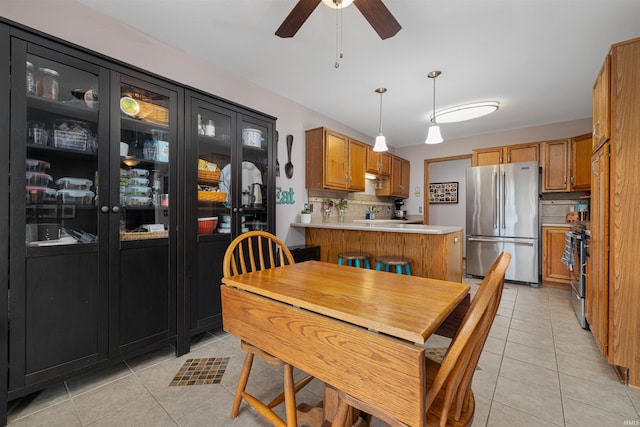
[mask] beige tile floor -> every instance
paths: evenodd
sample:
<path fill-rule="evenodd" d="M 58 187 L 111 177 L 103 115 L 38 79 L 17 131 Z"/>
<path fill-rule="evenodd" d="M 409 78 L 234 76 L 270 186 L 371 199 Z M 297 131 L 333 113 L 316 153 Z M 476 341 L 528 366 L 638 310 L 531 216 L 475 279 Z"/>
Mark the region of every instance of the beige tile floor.
<path fill-rule="evenodd" d="M 544 426 L 593 427 L 640 425 L 640 390 L 633 390 L 619 383 L 614 372 L 600 356 L 590 332 L 581 330 L 569 305 L 570 293 L 550 288 L 537 288 L 507 283 L 496 319 L 474 377 L 473 387 L 477 405 L 474 426 Z M 9 426 L 185 426 L 269 426 L 245 405 L 235 420 L 228 418 L 233 395 L 243 358 L 237 339 L 220 330 L 194 338 L 191 353 L 176 359 L 171 348 L 126 361 L 105 370 L 69 380 L 41 392 L 10 403 Z M 229 364 L 220 384 L 174 387 L 167 386 L 187 358 L 230 357 Z M 250 382 L 251 392 L 267 393 L 282 386 L 282 376 L 278 370 L 265 364 L 255 364 Z M 315 380 L 297 396 L 300 401 L 315 403 L 321 399 L 322 385 Z M 428 344 L 435 347 L 446 346 L 446 342 L 435 336 Z M 478 280 L 464 279 L 475 288 Z"/>

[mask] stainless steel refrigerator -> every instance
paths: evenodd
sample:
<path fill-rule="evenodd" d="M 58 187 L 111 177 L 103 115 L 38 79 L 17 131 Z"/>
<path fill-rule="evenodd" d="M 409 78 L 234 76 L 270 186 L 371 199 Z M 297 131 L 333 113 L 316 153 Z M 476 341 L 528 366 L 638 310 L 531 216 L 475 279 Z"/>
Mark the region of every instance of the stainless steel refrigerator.
<path fill-rule="evenodd" d="M 510 252 L 513 257 L 506 273 L 506 280 L 530 283 L 535 286 L 539 283 L 539 216 L 538 207 L 539 171 L 537 161 L 497 165 L 470 167 L 466 170 L 466 274 L 484 277 L 494 261 L 502 251 Z"/>

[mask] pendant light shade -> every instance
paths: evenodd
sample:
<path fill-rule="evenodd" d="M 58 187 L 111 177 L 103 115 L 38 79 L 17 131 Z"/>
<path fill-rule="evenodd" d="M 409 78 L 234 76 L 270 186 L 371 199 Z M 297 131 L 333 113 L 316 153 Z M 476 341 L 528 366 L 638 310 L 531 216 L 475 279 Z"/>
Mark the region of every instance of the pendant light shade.
<path fill-rule="evenodd" d="M 443 142 L 443 139 L 441 135 L 440 128 L 438 125 L 431 125 L 428 130 L 428 134 L 426 139 L 425 144 L 437 144 Z"/>
<path fill-rule="evenodd" d="M 436 88 L 435 84 L 435 80 L 441 73 L 441 71 L 433 71 L 428 74 L 429 78 L 433 79 L 434 84 L 433 95 L 433 114 L 431 120 L 434 124 L 429 127 L 427 137 L 424 144 L 437 144 L 443 142 L 443 139 L 441 135 L 440 128 L 436 123 L 435 108 Z"/>
<path fill-rule="evenodd" d="M 375 139 L 375 143 L 373 151 L 377 152 L 381 152 L 389 150 L 386 144 L 386 139 L 382 132 L 382 94 L 388 90 L 385 88 L 379 88 L 374 91 L 380 94 L 380 107 L 379 130 L 379 134 Z"/>

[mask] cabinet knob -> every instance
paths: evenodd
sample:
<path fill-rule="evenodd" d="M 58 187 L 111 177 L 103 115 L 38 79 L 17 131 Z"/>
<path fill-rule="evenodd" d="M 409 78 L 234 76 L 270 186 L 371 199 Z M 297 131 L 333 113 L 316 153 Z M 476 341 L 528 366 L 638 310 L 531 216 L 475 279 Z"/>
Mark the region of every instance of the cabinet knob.
<path fill-rule="evenodd" d="M 113 206 L 112 208 L 112 212 L 115 213 L 119 213 L 120 211 L 120 207 L 118 206 Z"/>
<path fill-rule="evenodd" d="M 238 212 L 238 208 L 234 208 L 231 210 L 235 213 Z"/>
<path fill-rule="evenodd" d="M 102 205 L 100 209 L 102 213 L 108 213 L 109 211 L 109 207 L 105 205 Z"/>

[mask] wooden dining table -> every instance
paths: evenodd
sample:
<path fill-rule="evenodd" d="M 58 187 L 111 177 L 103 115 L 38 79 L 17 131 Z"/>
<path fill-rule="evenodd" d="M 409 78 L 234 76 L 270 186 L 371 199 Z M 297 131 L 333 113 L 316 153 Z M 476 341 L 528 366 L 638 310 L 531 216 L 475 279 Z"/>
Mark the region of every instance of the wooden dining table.
<path fill-rule="evenodd" d="M 463 301 L 469 302 L 469 285 L 460 283 L 357 268 L 316 261 L 308 261 L 224 278 L 221 286 L 223 326 L 226 331 L 237 337 L 263 349 L 324 382 L 328 387 L 338 389 L 384 410 L 409 425 L 425 425 L 425 342 L 452 314 Z M 325 406 L 324 419 L 330 421 L 332 414 Z"/>

